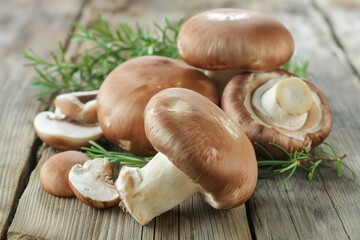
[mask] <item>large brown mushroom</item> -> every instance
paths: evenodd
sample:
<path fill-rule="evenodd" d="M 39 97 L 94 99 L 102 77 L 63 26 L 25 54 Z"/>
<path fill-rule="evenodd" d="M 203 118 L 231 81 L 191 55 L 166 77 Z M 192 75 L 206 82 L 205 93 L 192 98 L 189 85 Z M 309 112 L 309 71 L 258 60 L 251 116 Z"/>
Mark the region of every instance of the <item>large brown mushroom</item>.
<path fill-rule="evenodd" d="M 122 64 L 112 71 L 101 86 L 97 99 L 98 101 L 98 116 L 100 125 L 103 131 L 104 136 L 110 141 L 120 147 L 135 154 L 144 156 L 154 155 L 156 152 L 145 135 L 144 126 L 144 110 L 150 98 L 161 90 L 174 87 L 187 88 L 196 91 L 210 99 L 213 103 L 218 103 L 218 97 L 215 88 L 209 79 L 204 74 L 177 60 L 156 56 L 147 56 L 132 59 Z"/>
<path fill-rule="evenodd" d="M 192 195 L 197 193 L 201 194 L 206 202 L 216 209 L 226 209 L 238 206 L 246 201 L 253 193 L 257 180 L 257 164 L 253 147 L 244 132 L 216 105 L 196 92 L 186 89 L 174 88 L 161 91 L 152 98 L 145 109 L 145 131 L 150 141 L 159 152 L 143 169 L 127 167 L 123 167 L 116 182 L 116 186 L 119 192 L 122 203 L 137 221 L 142 224 L 146 224 L 158 215 L 174 207 Z"/>
<path fill-rule="evenodd" d="M 266 71 L 276 69 L 288 61 L 292 54 L 294 49 L 294 43 L 291 35 L 284 25 L 272 17 L 263 13 L 234 8 L 224 8 L 220 9 L 214 9 L 202 12 L 188 19 L 182 27 L 179 33 L 177 45 L 181 58 L 190 65 L 194 66 L 201 69 L 209 70 L 208 75 L 214 80 L 221 91 L 232 77 L 242 71 Z"/>
<path fill-rule="evenodd" d="M 265 147 L 277 158 L 286 158 L 285 153 L 270 144 L 271 142 L 281 146 L 290 153 L 304 149 L 302 148 L 310 149 L 320 144 L 330 133 L 332 126 L 332 114 L 328 103 L 325 97 L 319 89 L 310 81 L 301 79 L 294 75 L 284 70 L 275 70 L 275 71 L 260 73 L 243 73 L 233 78 L 226 87 L 222 99 L 222 108 L 229 115 L 231 119 L 239 124 L 253 143 L 259 143 Z M 261 153 L 260 149 L 256 149 Z"/>

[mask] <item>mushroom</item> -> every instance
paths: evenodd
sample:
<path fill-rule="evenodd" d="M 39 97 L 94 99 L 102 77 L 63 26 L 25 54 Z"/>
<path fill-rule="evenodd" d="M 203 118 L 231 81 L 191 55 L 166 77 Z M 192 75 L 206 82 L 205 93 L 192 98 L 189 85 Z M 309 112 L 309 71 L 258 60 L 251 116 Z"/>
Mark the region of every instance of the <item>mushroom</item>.
<path fill-rule="evenodd" d="M 103 208 L 112 207 L 118 205 L 120 201 L 118 193 L 116 189 L 112 178 L 113 172 L 110 162 L 107 158 L 95 158 L 95 159 L 86 161 L 83 165 L 79 164 L 74 165 L 71 169 L 68 176 L 69 184 L 78 199 L 82 202 L 89 206 L 97 208 Z"/>
<path fill-rule="evenodd" d="M 90 159 L 89 157 L 83 153 L 78 151 L 67 151 L 56 154 L 51 157 L 43 164 L 41 168 L 39 177 L 41 185 L 45 191 L 55 196 L 60 197 L 74 197 L 75 195 L 71 189 L 68 182 L 68 175 L 71 168 L 76 164 L 81 164 Z"/>
<path fill-rule="evenodd" d="M 120 65 L 110 73 L 101 86 L 97 97 L 98 105 L 98 113 L 99 123 L 103 131 L 104 135 L 109 141 L 127 151 L 129 151 L 137 155 L 148 156 L 157 154 L 156 152 L 146 137 L 144 129 L 144 110 L 150 98 L 163 89 L 175 87 L 187 88 L 196 91 L 205 96 L 215 103 L 219 102 L 215 87 L 208 77 L 180 61 L 168 58 L 156 56 L 146 56 L 131 59 Z"/>
<path fill-rule="evenodd" d="M 307 80 L 302 79 L 284 70 L 275 70 L 275 71 L 260 73 L 244 73 L 235 77 L 229 82 L 224 91 L 222 99 L 222 107 L 232 120 L 240 124 L 242 128 L 253 143 L 259 143 L 268 149 L 273 156 L 280 159 L 286 158 L 286 154 L 269 143 L 274 143 L 281 146 L 290 153 L 304 149 L 311 149 L 321 143 L 330 133 L 332 126 L 332 114 L 328 103 L 325 97 L 322 93 L 314 84 Z M 262 155 L 260 149 L 255 149 Z"/>
<path fill-rule="evenodd" d="M 155 217 L 177 205 L 194 194 L 200 193 L 206 202 L 216 209 L 226 209 L 238 206 L 245 202 L 253 193 L 257 180 L 257 163 L 253 147 L 244 132 L 217 106 L 203 96 L 191 90 L 178 88 L 162 90 L 152 98 L 145 109 L 145 132 L 150 141 L 159 152 L 144 168 L 123 167 L 115 184 L 118 190 L 122 203 L 130 214 L 141 224 L 147 224 Z"/>
<path fill-rule="evenodd" d="M 102 137 L 102 131 L 99 125 L 85 125 L 75 122 L 68 121 L 64 119 L 57 119 L 56 114 L 49 111 L 38 113 L 34 120 L 34 126 L 37 134 L 41 140 L 45 142 L 49 145 L 57 149 L 62 150 L 79 150 L 81 147 L 88 146 L 90 140 L 97 141 Z"/>
<path fill-rule="evenodd" d="M 206 74 L 212 78 L 220 91 L 221 93 L 227 82 L 234 76 L 241 72 L 248 71 L 266 71 L 276 69 L 288 61 L 292 54 L 294 49 L 294 43 L 291 34 L 284 25 L 272 17 L 263 13 L 234 8 L 224 8 L 220 9 L 214 9 L 202 12 L 190 18 L 185 22 L 180 30 L 177 43 L 180 56 L 187 63 L 198 68 L 208 70 Z"/>
<path fill-rule="evenodd" d="M 90 140 L 97 141 L 102 137 L 102 132 L 101 128 L 96 121 L 97 117 L 96 104 L 96 99 L 97 91 L 90 91 L 86 92 L 78 92 L 58 95 L 54 102 L 56 107 L 54 112 L 47 111 L 38 113 L 34 120 L 34 127 L 36 132 L 40 139 L 56 149 L 63 150 L 79 150 L 81 147 L 88 146 Z"/>
<path fill-rule="evenodd" d="M 96 99 L 98 90 L 92 91 L 87 91 L 67 93 L 58 95 L 54 101 L 54 105 L 66 116 L 79 122 L 90 123 L 96 123 L 97 121 Z"/>

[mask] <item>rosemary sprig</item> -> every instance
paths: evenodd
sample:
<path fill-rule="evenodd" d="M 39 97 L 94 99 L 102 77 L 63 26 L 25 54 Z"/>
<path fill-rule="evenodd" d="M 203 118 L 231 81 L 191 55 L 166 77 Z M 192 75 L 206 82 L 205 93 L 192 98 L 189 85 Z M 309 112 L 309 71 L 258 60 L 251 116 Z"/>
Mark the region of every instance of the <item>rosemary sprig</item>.
<path fill-rule="evenodd" d="M 270 178 L 287 173 L 288 175 L 280 182 L 276 186 L 278 187 L 282 185 L 292 178 L 297 169 L 301 169 L 309 173 L 307 176 L 309 180 L 313 180 L 315 178 L 319 178 L 318 170 L 322 167 L 331 167 L 330 163 L 335 164 L 338 177 L 342 176 L 342 167 L 344 167 L 356 178 L 356 173 L 349 165 L 344 162 L 346 155 L 340 156 L 332 145 L 324 141 L 322 144 L 311 150 L 305 148 L 301 151 L 295 151 L 294 153 L 290 153 L 280 146 L 274 143 L 269 143 L 273 146 L 284 152 L 289 158 L 285 160 L 276 160 L 265 147 L 258 143 L 255 144 L 264 151 L 268 158 L 265 158 L 257 155 L 259 170 L 259 178 Z"/>
<path fill-rule="evenodd" d="M 31 50 L 24 53 L 24 57 L 30 62 L 25 65 L 34 69 L 37 73 L 33 86 L 39 90 L 37 97 L 41 98 L 61 92 L 66 92 L 97 89 L 105 78 L 116 66 L 130 58 L 146 55 L 154 55 L 165 56 L 175 58 L 179 57 L 176 46 L 176 41 L 178 33 L 183 21 L 182 19 L 173 23 L 166 18 L 163 25 L 154 22 L 154 29 L 151 30 L 136 23 L 135 29 L 131 28 L 127 23 L 120 23 L 117 29 L 112 30 L 109 25 L 103 17 L 99 14 L 98 21 L 87 28 L 77 22 L 73 22 L 75 29 L 72 40 L 82 42 L 91 43 L 92 46 L 79 55 L 69 60 L 65 56 L 65 49 L 62 43 L 59 43 L 59 54 L 51 53 L 51 60 L 46 60 Z"/>
<path fill-rule="evenodd" d="M 92 159 L 97 158 L 107 158 L 110 162 L 115 163 L 120 163 L 126 166 L 131 167 L 140 167 L 140 168 L 146 165 L 152 158 L 153 157 L 140 157 L 129 153 L 121 152 L 117 152 L 109 151 L 104 148 L 95 142 L 94 141 L 90 141 L 88 142 L 92 145 L 89 147 L 82 147 L 82 149 L 88 157 Z"/>
<path fill-rule="evenodd" d="M 77 22 L 73 22 L 75 29 L 72 35 L 72 40 L 84 43 L 91 43 L 92 46 L 70 59 L 65 58 L 66 49 L 63 44 L 59 43 L 58 55 L 52 51 L 50 61 L 40 56 L 32 50 L 24 52 L 24 56 L 28 61 L 27 66 L 33 68 L 37 73 L 33 86 L 38 89 L 37 97 L 42 98 L 62 92 L 67 92 L 98 89 L 101 84 L 108 74 L 119 64 L 131 58 L 146 55 L 155 55 L 164 56 L 172 58 L 180 58 L 176 46 L 176 42 L 179 31 L 184 20 L 181 19 L 175 22 L 170 22 L 166 17 L 163 24 L 154 23 L 154 28 L 150 29 L 147 27 L 136 24 L 135 29 L 125 23 L 120 23 L 116 29 L 111 29 L 107 21 L 100 15 L 98 15 L 98 22 L 93 24 L 88 28 Z M 294 58 L 284 65 L 283 68 L 302 77 L 307 77 L 309 62 Z"/>
<path fill-rule="evenodd" d="M 295 56 L 293 56 L 289 61 L 282 66 L 282 68 L 300 77 L 301 77 L 305 78 L 310 76 L 311 74 L 309 71 L 309 61 L 300 59 L 299 57 Z"/>

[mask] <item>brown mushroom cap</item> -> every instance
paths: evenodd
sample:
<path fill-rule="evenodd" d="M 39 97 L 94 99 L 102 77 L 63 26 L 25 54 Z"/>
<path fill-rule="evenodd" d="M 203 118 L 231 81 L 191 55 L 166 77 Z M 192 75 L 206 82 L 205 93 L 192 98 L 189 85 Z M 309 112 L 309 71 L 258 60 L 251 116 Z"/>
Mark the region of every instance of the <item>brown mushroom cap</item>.
<path fill-rule="evenodd" d="M 215 103 L 219 101 L 215 88 L 208 78 L 201 72 L 189 67 L 184 63 L 180 61 L 163 57 L 153 56 L 145 56 L 132 59 L 122 64 L 112 71 L 101 86 L 97 97 L 98 119 L 104 135 L 108 140 L 126 150 L 138 155 L 154 155 L 156 152 L 146 137 L 144 130 L 144 110 L 150 98 L 160 91 L 167 88 L 176 87 L 187 88 L 196 91 L 205 96 Z"/>
<path fill-rule="evenodd" d="M 208 203 L 217 208 L 229 208 L 238 206 L 247 200 L 253 193 L 257 180 L 257 163 L 253 147 L 244 132 L 216 105 L 201 95 L 186 89 L 174 88 L 161 91 L 151 99 L 145 110 L 145 131 L 150 141 L 157 150 L 167 156 L 170 161 L 193 181 L 201 186 L 206 193 L 211 195 L 212 201 Z"/>
<path fill-rule="evenodd" d="M 332 115 L 330 107 L 325 97 L 319 89 L 310 81 L 304 80 L 313 94 L 317 96 L 319 100 L 319 107 L 314 103 L 308 113 L 308 117 L 304 125 L 301 129 L 293 131 L 280 128 L 272 125 L 263 118 L 260 115 L 253 107 L 251 103 L 251 99 L 255 90 L 267 82 L 272 80 L 296 76 L 286 71 L 280 69 L 271 72 L 257 73 L 246 73 L 238 75 L 231 80 L 226 87 L 222 99 L 222 107 L 232 120 L 240 124 L 242 128 L 253 143 L 257 142 L 263 145 L 271 152 L 274 157 L 281 159 L 287 156 L 277 148 L 269 144 L 270 142 L 278 144 L 291 153 L 297 151 L 301 151 L 304 147 L 310 149 L 318 145 L 323 142 L 330 132 L 332 127 Z M 315 118 L 317 118 L 321 116 L 319 122 L 315 125 Z M 263 154 L 259 149 L 255 148 L 259 154 Z"/>
<path fill-rule="evenodd" d="M 289 60 L 294 50 L 294 43 L 291 35 L 284 25 L 272 17 L 262 13 L 233 8 L 225 8 L 223 9 L 214 9 L 200 13 L 188 19 L 182 27 L 179 33 L 177 45 L 181 58 L 190 65 L 200 68 L 210 70 L 221 70 L 238 69 L 256 71 L 262 71 L 271 70 L 277 68 Z"/>
<path fill-rule="evenodd" d="M 75 195 L 71 189 L 68 182 L 68 175 L 70 170 L 74 165 L 78 164 L 82 164 L 90 158 L 83 153 L 78 151 L 67 151 L 56 154 L 51 157 L 45 162 L 41 168 L 39 177 L 41 185 L 45 191 L 55 196 L 62 197 L 74 197 Z"/>

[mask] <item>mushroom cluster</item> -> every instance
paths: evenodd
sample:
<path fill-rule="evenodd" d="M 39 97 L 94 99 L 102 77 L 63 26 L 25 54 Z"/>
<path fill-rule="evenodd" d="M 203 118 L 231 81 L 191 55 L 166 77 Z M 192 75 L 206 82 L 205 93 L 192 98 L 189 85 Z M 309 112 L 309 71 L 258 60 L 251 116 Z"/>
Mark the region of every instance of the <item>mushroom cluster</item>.
<path fill-rule="evenodd" d="M 111 72 L 102 84 L 97 98 L 98 104 L 98 114 L 99 122 L 105 136 L 109 141 L 127 151 L 129 151 L 137 155 L 151 156 L 157 153 L 145 135 L 144 126 L 144 111 L 147 104 L 152 96 L 164 89 L 175 87 L 186 88 L 197 92 L 205 96 L 213 102 L 218 104 L 219 100 L 216 90 L 210 79 L 201 72 L 178 60 L 157 56 L 145 56 L 131 59 L 121 64 Z"/>
<path fill-rule="evenodd" d="M 200 194 L 206 202 L 216 209 L 226 209 L 239 206 L 252 196 L 256 185 L 258 173 L 256 157 L 253 144 L 257 142 L 267 147 L 274 156 L 282 158 L 284 153 L 270 147 L 270 143 L 276 143 L 290 152 L 316 146 L 328 136 L 332 125 L 332 115 L 328 104 L 322 92 L 310 82 L 278 68 L 290 59 L 294 49 L 294 44 L 290 33 L 280 22 L 265 14 L 239 9 L 213 9 L 197 14 L 186 21 L 180 31 L 177 44 L 182 61 L 158 56 L 148 56 L 133 58 L 121 64 L 110 73 L 101 86 L 99 91 L 62 94 L 55 99 L 55 112 L 40 113 L 34 120 L 35 128 L 41 139 L 59 150 L 76 149 L 86 145 L 89 140 L 97 140 L 104 134 L 105 138 L 115 145 L 134 154 L 154 157 L 144 168 L 139 168 L 123 166 L 114 184 L 113 170 L 108 158 L 99 158 L 91 160 L 79 152 L 66 152 L 55 155 L 43 165 L 40 176 L 41 184 L 46 191 L 56 196 L 65 197 L 77 196 L 86 205 L 101 208 L 119 205 L 126 209 L 140 224 L 147 224 L 155 217 L 177 205 L 194 194 Z M 207 70 L 207 76 L 198 69 Z M 221 109 L 218 105 L 222 95 Z M 215 79 L 215 83 L 208 76 Z"/>
<path fill-rule="evenodd" d="M 120 200 L 119 196 L 114 184 L 113 178 L 113 169 L 108 159 L 104 158 L 95 159 L 91 160 L 87 155 L 79 151 L 66 151 L 64 152 L 58 153 L 49 158 L 41 167 L 39 179 L 40 179 L 40 183 L 44 190 L 50 194 L 59 197 L 77 197 L 82 202 L 89 206 L 99 208 L 113 207 L 119 204 Z"/>
<path fill-rule="evenodd" d="M 178 47 L 181 58 L 190 65 L 198 68 L 207 70 L 207 75 L 213 79 L 221 96 L 221 107 L 229 116 L 232 120 L 239 124 L 253 143 L 258 143 L 269 150 L 274 157 L 281 159 L 288 157 L 285 153 L 271 144 L 279 145 L 290 153 L 304 149 L 310 149 L 320 144 L 329 135 L 332 125 L 332 116 L 330 108 L 325 97 L 317 87 L 308 80 L 302 79 L 279 68 L 291 58 L 294 48 L 294 42 L 290 33 L 283 24 L 270 16 L 261 13 L 240 9 L 224 8 L 206 11 L 189 18 L 182 27 L 178 39 Z M 256 148 L 258 154 L 264 154 L 261 149 Z"/>

